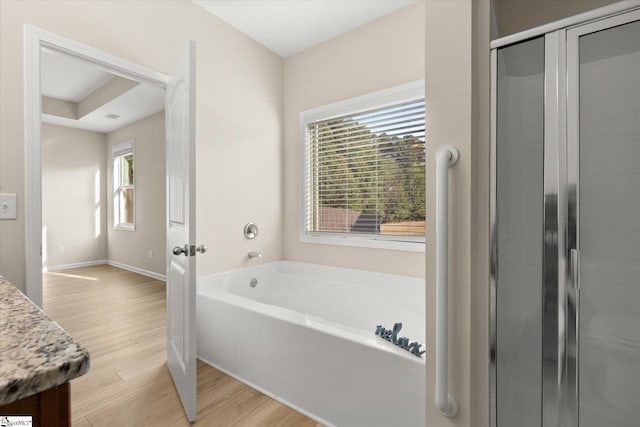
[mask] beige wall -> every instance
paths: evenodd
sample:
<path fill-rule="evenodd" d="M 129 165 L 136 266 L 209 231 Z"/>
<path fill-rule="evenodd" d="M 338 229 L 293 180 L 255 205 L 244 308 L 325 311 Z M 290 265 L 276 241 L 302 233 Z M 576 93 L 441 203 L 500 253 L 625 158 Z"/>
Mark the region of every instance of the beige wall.
<path fill-rule="evenodd" d="M 107 259 L 106 217 L 106 175 L 105 134 L 48 124 L 42 124 L 42 190 L 43 222 L 43 260 L 45 266 L 49 267 Z"/>
<path fill-rule="evenodd" d="M 437 427 L 454 426 L 483 427 L 488 425 L 488 282 L 489 122 L 489 0 L 428 0 L 426 4 L 426 53 L 427 140 L 433 153 L 442 144 L 454 144 L 461 154 L 458 162 L 450 171 L 449 286 L 449 388 L 459 407 L 458 415 L 450 419 L 441 415 L 434 405 L 435 369 L 435 255 L 433 227 L 427 230 L 426 276 L 427 342 L 427 381 L 427 425 Z M 427 157 L 427 206 L 433 206 L 435 199 L 434 155 Z M 435 221 L 435 210 L 427 209 L 427 224 Z"/>
<path fill-rule="evenodd" d="M 70 101 L 66 101 L 54 98 L 48 97 L 43 95 L 41 98 L 41 110 L 42 114 L 47 114 L 71 119 L 76 120 L 78 117 L 77 111 L 78 109 L 78 104 L 74 102 Z"/>
<path fill-rule="evenodd" d="M 198 275 L 238 268 L 244 265 L 247 249 L 264 250 L 263 262 L 282 259 L 281 225 L 282 197 L 281 193 L 282 64 L 281 58 L 189 1 L 41 1 L 1 0 L 0 5 L 0 156 L 0 191 L 18 193 L 18 221 L 0 221 L 0 271 L 19 287 L 24 289 L 25 268 L 24 251 L 24 182 L 22 26 L 27 23 L 168 74 L 187 40 L 197 41 L 197 98 L 196 102 L 197 198 L 198 243 L 209 245 L 210 251 L 198 258 Z M 247 220 L 256 220 L 262 229 L 258 240 L 248 243 L 242 236 L 242 227 Z"/>
<path fill-rule="evenodd" d="M 106 159 L 106 181 L 108 190 L 107 207 L 108 260 L 164 275 L 166 262 L 165 247 L 166 234 L 165 177 L 165 131 L 164 112 L 160 112 L 107 134 L 104 151 Z M 134 201 L 135 231 L 129 231 L 114 229 L 113 221 L 112 174 L 113 167 L 112 154 L 113 146 L 131 140 L 135 141 L 134 151 L 135 191 Z M 152 256 L 148 257 L 151 250 Z"/>
<path fill-rule="evenodd" d="M 300 142 L 298 136 L 299 122 L 298 115 L 300 111 L 424 78 L 425 27 L 424 18 L 424 1 L 410 6 L 285 59 L 284 74 L 285 90 L 284 209 L 284 238 L 285 258 L 291 260 L 394 273 L 422 277 L 424 273 L 424 253 L 302 243 L 298 242 L 299 206 L 300 201 L 299 184 L 302 179 L 300 171 Z"/>
<path fill-rule="evenodd" d="M 492 0 L 493 4 L 493 10 L 496 20 L 498 37 L 501 37 L 555 21 L 564 18 L 613 3 L 620 0 Z"/>

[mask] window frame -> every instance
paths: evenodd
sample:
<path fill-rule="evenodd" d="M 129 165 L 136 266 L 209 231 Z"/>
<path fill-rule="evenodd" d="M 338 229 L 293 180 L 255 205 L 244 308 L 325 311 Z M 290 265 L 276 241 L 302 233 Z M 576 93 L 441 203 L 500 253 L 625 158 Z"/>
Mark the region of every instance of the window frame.
<path fill-rule="evenodd" d="M 113 208 L 112 212 L 113 216 L 113 230 L 136 231 L 136 209 L 135 205 L 137 200 L 136 193 L 136 175 L 137 169 L 136 165 L 135 140 L 132 139 L 112 146 L 112 154 L 111 158 L 112 172 L 112 194 Z M 116 184 L 116 160 L 127 155 L 129 150 L 133 156 L 133 185 L 127 186 L 122 186 L 121 176 Z M 120 214 L 119 193 L 124 189 L 133 188 L 133 223 L 124 223 L 120 222 Z"/>
<path fill-rule="evenodd" d="M 387 107 L 425 98 L 425 80 L 418 80 L 397 86 L 302 111 L 299 114 L 299 158 L 300 166 L 298 220 L 298 242 L 307 243 L 385 249 L 416 252 L 425 252 L 425 237 L 409 236 L 396 236 L 369 234 L 357 234 L 322 232 L 310 232 L 306 231 L 307 205 L 307 195 L 306 190 L 310 167 L 306 155 L 309 149 L 309 145 L 306 136 L 307 127 L 310 123 L 350 115 L 356 115 L 368 110 Z"/>

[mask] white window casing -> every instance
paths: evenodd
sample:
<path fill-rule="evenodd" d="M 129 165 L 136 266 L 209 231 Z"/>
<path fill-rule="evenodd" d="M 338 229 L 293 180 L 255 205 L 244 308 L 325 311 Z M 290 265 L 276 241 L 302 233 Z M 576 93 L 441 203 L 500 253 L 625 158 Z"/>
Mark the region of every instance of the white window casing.
<path fill-rule="evenodd" d="M 300 242 L 424 252 L 425 210 L 425 122 L 424 79 L 300 112 L 301 176 L 299 216 L 299 238 Z"/>
<path fill-rule="evenodd" d="M 135 174 L 136 170 L 135 163 L 135 140 L 131 140 L 112 146 L 112 190 L 113 212 L 113 228 L 117 230 L 131 231 L 135 231 Z M 131 159 L 131 163 L 125 164 L 128 158 Z"/>

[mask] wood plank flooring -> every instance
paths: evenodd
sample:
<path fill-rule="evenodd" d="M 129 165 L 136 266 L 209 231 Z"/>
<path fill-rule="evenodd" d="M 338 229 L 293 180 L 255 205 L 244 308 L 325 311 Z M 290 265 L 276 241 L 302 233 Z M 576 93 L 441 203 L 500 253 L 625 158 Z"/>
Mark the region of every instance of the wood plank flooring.
<path fill-rule="evenodd" d="M 187 421 L 166 366 L 165 306 L 165 283 L 124 270 L 104 265 L 48 273 L 44 274 L 44 311 L 90 351 L 91 367 L 89 373 L 71 382 L 72 412 L 73 426 L 207 426 L 224 427 L 233 426 L 322 427 L 314 421 L 213 368 L 199 361 L 197 367 L 198 421 L 192 424 Z"/>

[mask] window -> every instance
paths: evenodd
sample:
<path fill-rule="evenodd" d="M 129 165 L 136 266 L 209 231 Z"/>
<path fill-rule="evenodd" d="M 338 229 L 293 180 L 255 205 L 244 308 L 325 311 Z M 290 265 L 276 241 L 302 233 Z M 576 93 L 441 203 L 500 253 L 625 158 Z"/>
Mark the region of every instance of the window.
<path fill-rule="evenodd" d="M 425 117 L 424 81 L 419 81 L 330 105 L 301 112 L 301 138 L 303 142 L 305 184 L 303 188 L 300 241 L 407 250 L 424 251 L 425 231 Z"/>
<path fill-rule="evenodd" d="M 135 231 L 135 170 L 134 141 L 128 141 L 112 147 L 113 169 L 113 214 L 114 228 L 124 230 Z"/>

